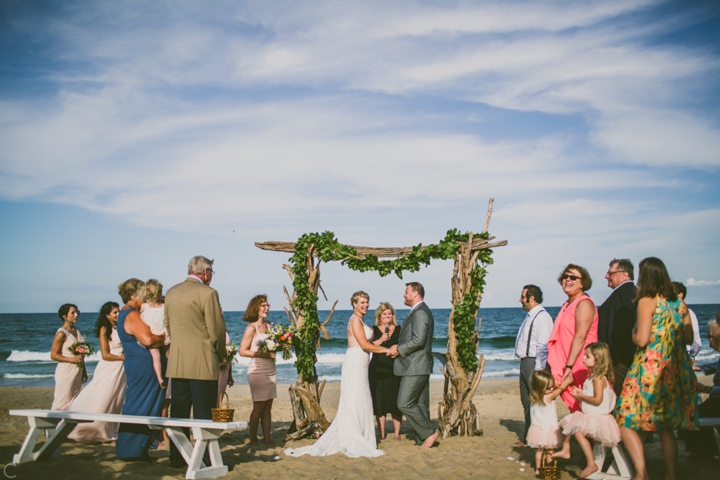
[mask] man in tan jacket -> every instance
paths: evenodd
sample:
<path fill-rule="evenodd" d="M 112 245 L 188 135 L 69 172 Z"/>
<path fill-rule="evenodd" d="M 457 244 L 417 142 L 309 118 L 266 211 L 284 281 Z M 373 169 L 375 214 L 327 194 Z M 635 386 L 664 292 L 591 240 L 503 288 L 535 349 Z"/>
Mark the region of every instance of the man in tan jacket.
<path fill-rule="evenodd" d="M 217 406 L 219 362 L 225 358 L 226 325 L 224 321 L 217 291 L 209 287 L 213 274 L 212 266 L 214 261 L 197 255 L 190 260 L 188 268 L 188 278 L 183 282 L 169 289 L 165 298 L 164 321 L 169 336 L 171 340 L 167 368 L 167 377 L 171 378 L 171 405 L 170 416 L 176 418 L 189 418 L 192 409 L 194 419 L 211 419 L 211 409 Z M 173 443 L 171 443 L 170 462 L 171 467 L 184 467 L 186 463 Z"/>

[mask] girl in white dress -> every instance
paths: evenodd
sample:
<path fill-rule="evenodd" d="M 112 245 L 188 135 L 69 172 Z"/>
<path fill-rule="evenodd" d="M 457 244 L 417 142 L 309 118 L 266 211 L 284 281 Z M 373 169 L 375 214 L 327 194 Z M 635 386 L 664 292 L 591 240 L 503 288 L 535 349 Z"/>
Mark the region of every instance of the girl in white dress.
<path fill-rule="evenodd" d="M 590 372 L 590 376 L 585 382 L 582 389 L 575 387 L 571 387 L 571 395 L 581 402 L 581 411 L 574 412 L 561 420 L 560 425 L 563 430 L 564 437 L 562 450 L 553 455 L 553 457 L 570 458 L 570 440 L 573 434 L 586 457 L 587 467 L 581 472 L 580 477 L 585 479 L 600 468 L 595 462 L 591 444 L 588 439 L 599 442 L 606 447 L 611 447 L 617 445 L 621 439 L 618 424 L 611 413 L 615 406 L 617 398 L 612 386 L 614 379 L 612 361 L 608 345 L 604 343 L 591 343 L 586 348 L 583 362 Z"/>
<path fill-rule="evenodd" d="M 537 448 L 535 456 L 535 475 L 539 475 L 539 468 L 542 464 L 543 454 L 549 453 L 561 443 L 562 438 L 558 422 L 556 405 L 554 401 L 567 387 L 572 381 L 572 377 L 566 378 L 560 386 L 556 385 L 553 376 L 545 370 L 535 370 L 531 376 L 531 393 L 530 397 L 531 405 L 530 415 L 531 423 L 527 436 L 527 443 L 530 447 Z"/>
<path fill-rule="evenodd" d="M 375 345 L 370 342 L 374 331 L 362 321 L 369 305 L 369 294 L 360 291 L 353 294 L 351 301 L 354 311 L 349 321 L 347 330 L 348 346 L 342 368 L 341 379 L 341 391 L 337 413 L 331 425 L 315 444 L 295 449 L 289 448 L 285 450 L 286 455 L 297 456 L 308 454 L 314 456 L 325 456 L 340 452 L 351 458 L 364 457 L 377 457 L 385 453 L 377 448 L 372 401 L 369 385 L 368 372 L 370 357 L 368 352 L 384 355 L 389 349 Z"/>

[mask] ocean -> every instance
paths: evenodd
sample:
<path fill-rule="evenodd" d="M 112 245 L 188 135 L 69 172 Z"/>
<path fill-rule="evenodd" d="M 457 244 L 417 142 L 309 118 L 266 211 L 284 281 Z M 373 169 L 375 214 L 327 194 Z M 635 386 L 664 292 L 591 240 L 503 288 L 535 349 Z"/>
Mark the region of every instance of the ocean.
<path fill-rule="evenodd" d="M 50 360 L 50 349 L 54 334 L 62 323 L 55 313 L 32 313 L 28 314 L 0 314 L 0 386 L 54 386 L 54 372 L 56 363 Z M 514 358 L 514 345 L 517 332 L 526 312 L 519 308 L 481 308 L 479 316 L 483 318 L 479 351 L 485 356 L 486 364 L 483 379 L 517 378 L 519 371 L 519 360 Z M 317 369 L 319 376 L 329 382 L 339 382 L 347 342 L 345 333 L 347 322 L 352 312 L 336 310 L 328 328 L 332 340 L 323 340 L 318 355 Z M 717 304 L 689 305 L 698 317 L 704 347 L 696 360 L 699 365 L 717 360 L 717 353 L 709 347 L 707 339 L 707 322 L 715 317 L 718 308 Z M 451 309 L 432 309 L 435 320 L 435 335 L 433 346 L 434 352 L 445 353 L 447 342 L 447 323 Z M 94 333 L 94 325 L 98 314 L 82 312 L 76 325 L 99 352 L 99 345 Z M 239 343 L 246 324 L 242 320 L 243 312 L 225 312 L 225 319 L 231 339 Z M 293 359 L 286 361 L 278 358 L 277 365 L 278 384 L 293 383 L 297 377 Z M 247 384 L 246 370 L 250 359 L 237 357 L 232 369 L 236 384 Z M 270 311 L 269 320 L 276 323 L 288 323 L 285 311 Z M 99 357 L 98 352 L 87 361 L 88 372 L 91 376 Z M 443 380 L 443 376 L 436 361 L 431 380 Z M 407 316 L 409 310 L 398 310 L 398 324 Z M 545 307 L 554 319 L 560 307 Z M 374 312 L 370 311 L 365 318 L 367 324 L 373 324 Z M 327 317 L 329 311 L 319 311 L 321 321 Z"/>

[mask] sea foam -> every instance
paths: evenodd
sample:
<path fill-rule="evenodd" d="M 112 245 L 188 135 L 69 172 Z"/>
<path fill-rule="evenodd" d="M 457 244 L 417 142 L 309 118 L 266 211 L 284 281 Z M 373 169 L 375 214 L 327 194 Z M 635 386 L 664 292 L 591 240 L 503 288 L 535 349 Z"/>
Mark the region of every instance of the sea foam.
<path fill-rule="evenodd" d="M 50 352 L 21 351 L 13 349 L 6 361 L 11 362 L 38 362 L 49 363 L 53 362 L 50 357 Z M 99 352 L 97 352 L 85 359 L 86 362 L 97 362 L 101 357 Z"/>

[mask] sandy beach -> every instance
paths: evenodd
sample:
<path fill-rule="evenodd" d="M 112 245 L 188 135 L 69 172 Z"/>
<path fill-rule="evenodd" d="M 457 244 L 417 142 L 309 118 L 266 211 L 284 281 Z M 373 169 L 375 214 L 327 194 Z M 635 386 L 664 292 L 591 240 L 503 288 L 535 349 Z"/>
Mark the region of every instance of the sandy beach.
<path fill-rule="evenodd" d="M 435 448 L 424 450 L 415 446 L 410 429 L 403 426 L 401 441 L 394 441 L 391 434 L 379 444 L 385 455 L 375 459 L 350 459 L 344 456 L 290 458 L 284 455 L 282 447 L 251 449 L 247 430 L 232 431 L 223 435 L 221 443 L 224 461 L 232 469 L 225 478 L 430 478 L 453 479 L 463 478 L 534 479 L 532 465 L 534 449 L 514 447 L 523 425 L 523 416 L 516 380 L 489 380 L 482 382 L 474 400 L 481 416 L 484 435 L 477 437 L 457 437 L 441 440 Z M 8 467 L 7 473 L 19 479 L 53 478 L 64 479 L 145 477 L 150 478 L 184 478 L 184 470 L 169 468 L 167 447 L 150 452 L 156 460 L 151 463 L 119 461 L 115 456 L 114 445 L 92 445 L 67 443 L 60 448 L 62 455 L 43 461 Z M 18 451 L 28 429 L 26 418 L 9 417 L 8 410 L 18 408 L 49 408 L 52 401 L 53 388 L 26 388 L 0 387 L 0 464 L 4 467 Z M 679 479 L 717 479 L 720 463 L 712 460 L 685 460 L 684 444 L 680 441 Z M 278 386 L 279 397 L 273 408 L 274 417 L 273 440 L 277 445 L 283 445 L 284 435 L 292 418 L 286 386 Z M 237 386 L 229 390 L 236 420 L 246 420 L 249 416 L 251 401 L 248 386 Z M 645 445 L 651 478 L 663 478 L 664 472 L 659 441 Z M 321 402 L 329 419 L 334 417 L 341 385 L 334 383 L 326 386 Z M 573 459 L 559 462 L 563 479 L 578 478 L 581 452 L 573 441 Z M 437 405 L 441 395 L 442 383 L 434 382 L 431 386 L 431 405 Z M 558 402 L 559 417 L 568 413 L 563 403 Z M 298 446 L 312 443 L 313 439 L 294 444 Z M 702 378 L 702 383 L 710 383 L 710 378 Z M 430 414 L 437 419 L 437 409 Z"/>

